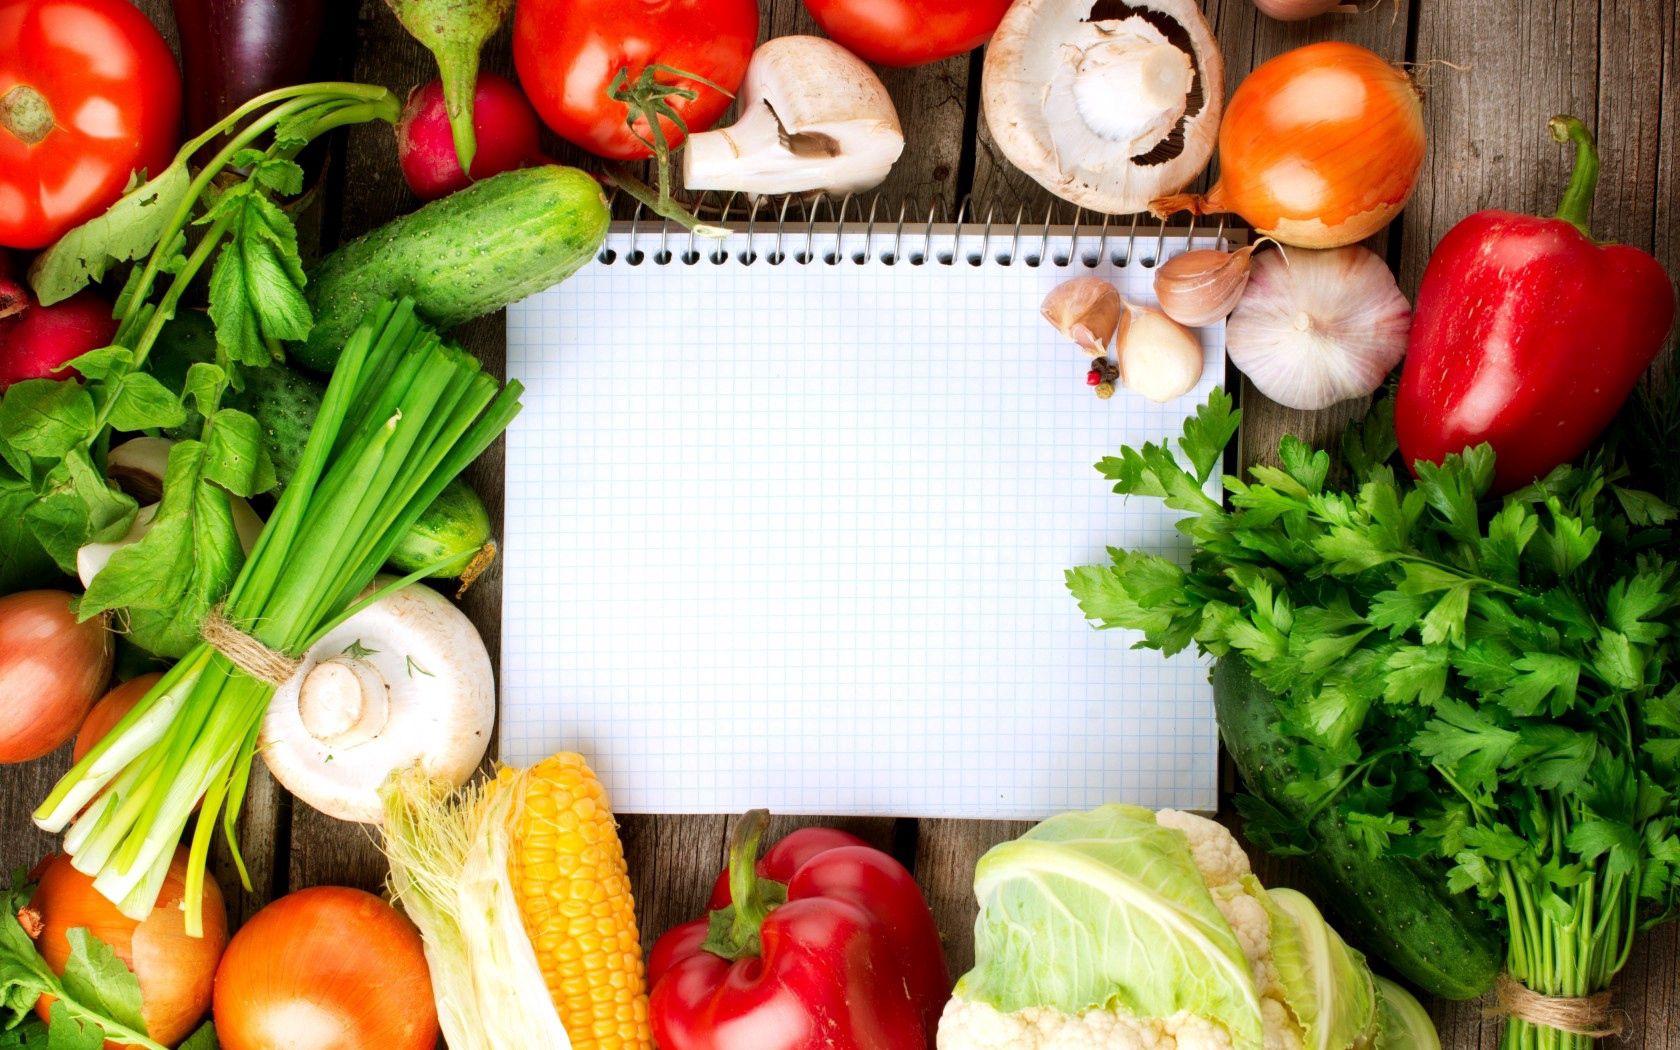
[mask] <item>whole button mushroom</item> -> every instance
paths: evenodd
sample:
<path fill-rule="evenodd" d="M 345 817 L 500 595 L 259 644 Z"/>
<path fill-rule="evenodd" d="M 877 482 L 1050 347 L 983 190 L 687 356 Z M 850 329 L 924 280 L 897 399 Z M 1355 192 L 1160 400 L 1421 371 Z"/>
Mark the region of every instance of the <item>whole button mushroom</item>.
<path fill-rule="evenodd" d="M 331 631 L 305 655 L 298 674 L 276 691 L 264 720 L 259 748 L 275 778 L 296 796 L 323 813 L 341 820 L 381 823 L 380 787 L 392 772 L 418 765 L 432 777 L 458 787 L 470 778 L 486 754 L 495 717 L 495 690 L 490 658 L 473 624 L 450 601 L 424 585 L 413 584 L 387 595 Z M 394 578 L 380 577 L 373 587 L 388 586 Z"/>

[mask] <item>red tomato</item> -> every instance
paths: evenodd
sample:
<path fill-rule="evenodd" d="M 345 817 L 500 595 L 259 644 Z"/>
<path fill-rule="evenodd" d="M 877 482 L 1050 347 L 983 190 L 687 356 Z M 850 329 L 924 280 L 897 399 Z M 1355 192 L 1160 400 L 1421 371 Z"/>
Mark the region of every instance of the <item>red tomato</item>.
<path fill-rule="evenodd" d="M 831 38 L 861 57 L 876 64 L 899 67 L 919 66 L 972 50 L 989 41 L 1013 0 L 804 0 L 811 14 Z"/>
<path fill-rule="evenodd" d="M 165 41 L 148 20 L 128 0 L 0 0 L 0 245 L 28 249 L 46 247 L 67 230 L 105 211 L 122 193 L 132 174 L 140 168 L 153 175 L 170 163 L 177 141 L 181 99 L 179 73 Z"/>
<path fill-rule="evenodd" d="M 521 84 L 544 121 L 559 135 L 598 156 L 621 160 L 641 160 L 654 154 L 643 139 L 652 139 L 651 126 L 644 115 L 629 127 L 627 103 L 612 97 L 613 83 L 622 70 L 635 86 L 649 68 L 660 85 L 695 91 L 694 100 L 666 93 L 663 101 L 679 114 L 689 133 L 711 129 L 731 103 L 729 95 L 671 71 L 702 77 L 733 93 L 740 86 L 758 34 L 757 0 L 520 0 L 515 12 L 514 55 Z M 682 127 L 663 114 L 658 119 L 673 150 L 685 137 Z"/>

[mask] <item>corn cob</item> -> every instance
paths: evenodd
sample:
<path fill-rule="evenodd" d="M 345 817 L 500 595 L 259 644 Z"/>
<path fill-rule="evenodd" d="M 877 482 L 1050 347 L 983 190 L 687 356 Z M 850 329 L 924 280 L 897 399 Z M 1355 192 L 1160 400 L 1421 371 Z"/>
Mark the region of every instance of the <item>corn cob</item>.
<path fill-rule="evenodd" d="M 575 1050 L 651 1050 L 652 1043 L 644 968 L 627 865 L 603 787 L 579 754 L 561 753 L 528 770 L 501 770 L 491 790 L 522 790 L 524 803 L 510 817 L 510 875 L 526 930 L 562 1022 Z"/>

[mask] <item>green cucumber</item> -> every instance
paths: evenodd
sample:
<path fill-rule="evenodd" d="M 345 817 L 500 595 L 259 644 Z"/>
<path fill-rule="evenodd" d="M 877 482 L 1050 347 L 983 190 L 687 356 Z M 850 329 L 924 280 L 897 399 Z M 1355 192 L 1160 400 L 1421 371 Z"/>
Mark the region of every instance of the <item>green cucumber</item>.
<path fill-rule="evenodd" d="M 1318 846 L 1304 861 L 1320 887 L 1316 898 L 1335 916 L 1337 929 L 1369 955 L 1432 995 L 1453 1000 L 1472 999 L 1492 988 L 1504 962 L 1504 943 L 1492 924 L 1468 896 L 1448 893 L 1444 869 L 1424 862 L 1392 857 L 1374 858 L 1350 837 L 1331 807 L 1313 817 L 1307 826 Z M 1240 657 L 1218 661 L 1213 673 L 1216 716 L 1225 746 L 1250 792 L 1290 817 L 1305 818 L 1309 808 L 1288 793 L 1285 787 L 1302 776 L 1293 759 L 1294 745 L 1278 731 L 1275 696 L 1253 678 Z"/>
<path fill-rule="evenodd" d="M 306 291 L 317 320 L 308 340 L 291 348 L 296 361 L 315 371 L 330 371 L 348 337 L 373 304 L 405 296 L 413 298 L 421 314 L 444 331 L 502 308 L 564 280 L 591 259 L 605 238 L 611 217 L 598 181 L 574 168 L 547 165 L 501 173 L 407 214 L 336 250 L 310 272 Z"/>
<path fill-rule="evenodd" d="M 460 578 L 462 591 L 469 587 L 494 559 L 497 548 L 492 536 L 491 521 L 485 505 L 471 488 L 457 478 L 446 487 L 399 543 L 388 559 L 388 565 L 405 574 L 414 573 L 447 559 L 451 559 L 428 575 L 435 578 Z"/>
<path fill-rule="evenodd" d="M 429 575 L 435 578 L 460 578 L 462 591 L 490 564 L 496 552 L 488 511 L 479 496 L 459 478 L 449 484 L 404 537 L 390 559 L 390 565 L 403 574 L 418 571 L 453 554 L 460 555 Z M 261 427 L 280 488 L 289 481 L 301 457 L 321 404 L 324 385 L 279 363 L 264 369 L 242 369 L 243 390 L 227 392 L 223 404 L 252 414 Z M 167 322 L 148 360 L 155 377 L 166 386 L 179 392 L 192 363 L 215 359 L 215 329 L 207 314 L 187 311 Z M 202 430 L 203 418 L 189 409 L 187 421 L 167 433 L 174 439 L 196 438 Z"/>

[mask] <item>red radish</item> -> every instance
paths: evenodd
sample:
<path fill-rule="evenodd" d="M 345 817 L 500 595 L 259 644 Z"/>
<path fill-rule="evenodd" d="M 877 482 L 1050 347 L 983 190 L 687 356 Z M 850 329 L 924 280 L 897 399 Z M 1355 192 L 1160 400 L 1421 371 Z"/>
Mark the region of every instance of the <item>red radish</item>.
<path fill-rule="evenodd" d="M 109 345 L 118 325 L 111 315 L 111 306 L 95 292 L 86 290 L 51 306 L 41 306 L 21 288 L 24 298 L 22 305 L 0 320 L 0 392 L 15 383 L 30 379 L 63 379 L 75 376 L 72 370 L 58 371 L 63 364 L 89 351 Z M 0 311 L 4 311 L 8 281 L 0 278 Z"/>
<path fill-rule="evenodd" d="M 0 319 L 10 317 L 23 311 L 28 305 L 29 299 L 27 290 L 11 276 L 12 272 L 9 257 L 4 251 L 0 251 Z"/>
<path fill-rule="evenodd" d="M 538 121 L 532 108 L 516 84 L 496 75 L 484 72 L 478 77 L 473 104 L 474 126 L 479 146 L 471 166 L 470 178 L 460 170 L 440 79 L 416 88 L 409 97 L 396 131 L 401 168 L 411 189 L 420 200 L 435 200 L 464 188 L 474 181 L 543 161 L 538 141 Z"/>

